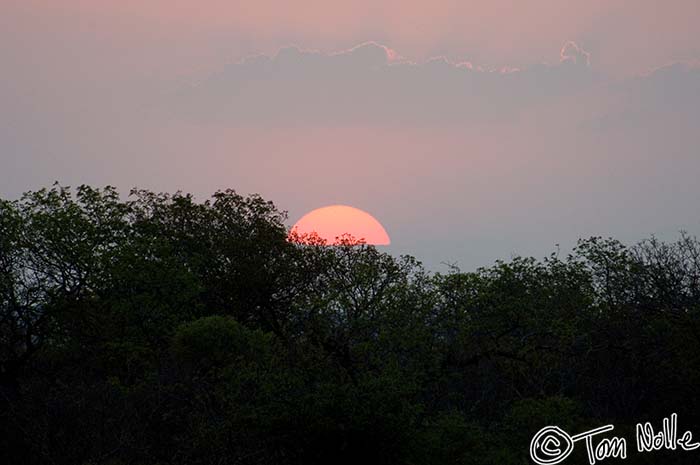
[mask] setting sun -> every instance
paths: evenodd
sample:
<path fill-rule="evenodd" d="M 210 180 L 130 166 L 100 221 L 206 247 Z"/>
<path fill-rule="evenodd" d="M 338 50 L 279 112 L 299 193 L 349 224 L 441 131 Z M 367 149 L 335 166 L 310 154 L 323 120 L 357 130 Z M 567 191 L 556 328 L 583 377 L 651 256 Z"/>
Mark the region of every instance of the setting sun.
<path fill-rule="evenodd" d="M 336 244 L 341 236 L 348 235 L 372 245 L 390 245 L 390 239 L 385 229 L 380 222 L 367 212 L 353 207 L 342 205 L 334 205 L 316 209 L 303 216 L 292 228 L 292 232 L 302 236 L 306 234 L 316 234 L 330 245 Z"/>

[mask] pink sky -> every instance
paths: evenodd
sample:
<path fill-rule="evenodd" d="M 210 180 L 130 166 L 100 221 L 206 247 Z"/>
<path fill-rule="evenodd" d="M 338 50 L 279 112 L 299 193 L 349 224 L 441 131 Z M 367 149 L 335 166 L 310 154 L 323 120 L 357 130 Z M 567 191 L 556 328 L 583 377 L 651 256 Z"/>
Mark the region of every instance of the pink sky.
<path fill-rule="evenodd" d="M 673 235 L 681 228 L 700 235 L 700 218 L 697 212 L 700 132 L 699 1 L 499 1 L 283 1 L 65 0 L 3 0 L 0 16 L 0 196 L 14 196 L 58 180 L 66 184 L 113 184 L 125 191 L 134 186 L 167 191 L 182 189 L 203 197 L 221 187 L 260 193 L 290 212 L 290 224 L 314 207 L 344 203 L 372 212 L 391 233 L 392 252 L 413 254 L 433 265 L 449 260 L 471 268 L 514 253 L 545 255 L 558 243 L 571 245 L 578 237 L 599 234 L 637 241 L 651 234 Z M 562 49 L 569 40 L 579 45 L 565 50 L 581 57 L 577 65 L 560 62 Z M 413 65 L 388 64 L 383 46 L 391 48 Z M 488 70 L 520 69 L 507 75 Z M 474 70 L 456 65 L 469 61 Z"/>
<path fill-rule="evenodd" d="M 99 53 L 128 53 L 129 57 L 122 57 L 127 64 L 138 63 L 146 69 L 157 68 L 186 73 L 194 67 L 214 66 L 221 60 L 234 60 L 249 53 L 269 52 L 290 43 L 328 51 L 344 48 L 369 40 L 380 41 L 414 58 L 426 58 L 433 55 L 446 55 L 453 59 L 465 59 L 491 66 L 518 66 L 534 62 L 556 60 L 557 47 L 567 40 L 574 40 L 592 52 L 598 65 L 614 74 L 643 72 L 671 61 L 694 58 L 700 54 L 700 43 L 697 32 L 700 4 L 697 0 L 674 0 L 663 2 L 652 0 L 590 0 L 575 2 L 555 0 L 505 1 L 393 1 L 359 0 L 350 1 L 304 0 L 289 2 L 274 0 L 241 1 L 221 0 L 182 1 L 164 0 L 63 0 L 55 2 L 32 0 L 5 0 L 0 21 L 6 34 L 16 38 L 10 44 L 38 54 L 63 51 L 62 44 L 82 47 L 93 52 L 91 59 L 100 61 Z M 89 36 L 91 43 L 77 43 Z"/>

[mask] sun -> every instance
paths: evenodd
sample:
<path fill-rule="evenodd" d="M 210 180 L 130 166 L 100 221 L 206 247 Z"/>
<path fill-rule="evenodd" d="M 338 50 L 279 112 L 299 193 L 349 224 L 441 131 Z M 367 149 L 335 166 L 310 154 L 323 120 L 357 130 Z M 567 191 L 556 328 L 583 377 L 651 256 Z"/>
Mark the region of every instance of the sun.
<path fill-rule="evenodd" d="M 298 220 L 292 228 L 291 234 L 300 236 L 316 234 L 329 245 L 338 244 L 338 239 L 347 235 L 371 245 L 390 245 L 390 239 L 385 229 L 378 220 L 365 211 L 347 205 L 332 205 L 313 210 Z"/>

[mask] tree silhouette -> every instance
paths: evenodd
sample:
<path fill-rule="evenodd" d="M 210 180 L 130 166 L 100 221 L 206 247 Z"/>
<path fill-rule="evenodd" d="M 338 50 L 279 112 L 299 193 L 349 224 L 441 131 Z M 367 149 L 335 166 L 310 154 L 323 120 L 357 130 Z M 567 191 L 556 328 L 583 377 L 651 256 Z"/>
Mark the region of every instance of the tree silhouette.
<path fill-rule="evenodd" d="M 652 238 L 631 246 L 597 236 L 583 241 L 565 258 L 556 253 L 541 260 L 519 257 L 470 272 L 428 273 L 412 256 L 394 257 L 348 235 L 329 245 L 315 234 L 300 236 L 284 227 L 285 214 L 260 196 L 241 196 L 232 190 L 220 191 L 201 203 L 186 193 L 162 194 L 136 189 L 123 201 L 114 188 L 52 186 L 0 204 L 0 448 L 7 463 L 44 464 L 312 464 L 316 463 L 527 464 L 529 441 L 542 426 L 555 424 L 573 433 L 610 422 L 631 441 L 637 421 L 658 421 L 674 412 L 688 428 L 700 420 L 696 387 L 700 381 L 700 243 L 687 233 L 671 244 Z M 697 463 L 697 455 L 661 452 L 629 455 L 629 463 Z M 578 464 L 588 459 L 578 448 L 569 460 Z"/>

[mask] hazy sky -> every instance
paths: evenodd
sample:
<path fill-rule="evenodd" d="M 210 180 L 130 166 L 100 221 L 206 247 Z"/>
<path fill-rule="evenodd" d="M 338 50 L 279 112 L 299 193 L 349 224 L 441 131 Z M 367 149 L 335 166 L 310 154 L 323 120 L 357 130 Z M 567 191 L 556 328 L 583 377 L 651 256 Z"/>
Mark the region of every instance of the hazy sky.
<path fill-rule="evenodd" d="M 601 1 L 570 2 L 537 0 L 527 2 L 403 1 L 188 1 L 3 0 L 0 13 L 0 196 L 12 197 L 57 181 L 71 185 L 82 183 L 190 191 L 202 198 L 220 187 L 260 193 L 290 213 L 290 224 L 312 208 L 340 202 L 364 209 L 377 216 L 392 237 L 392 253 L 411 253 L 437 269 L 444 260 L 470 269 L 516 253 L 541 256 L 593 233 L 633 241 L 653 234 L 672 239 L 680 228 L 700 235 L 700 66 L 700 1 Z"/>

